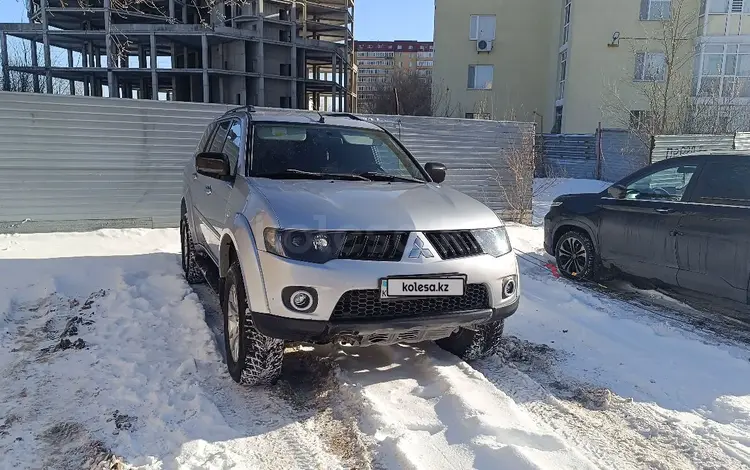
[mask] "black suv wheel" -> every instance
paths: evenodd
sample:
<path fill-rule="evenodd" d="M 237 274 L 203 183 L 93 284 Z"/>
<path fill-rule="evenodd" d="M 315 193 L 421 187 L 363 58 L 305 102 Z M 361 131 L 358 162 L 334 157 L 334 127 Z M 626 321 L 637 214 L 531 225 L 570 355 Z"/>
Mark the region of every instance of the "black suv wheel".
<path fill-rule="evenodd" d="M 558 241 L 555 248 L 555 256 L 559 272 L 564 276 L 571 279 L 593 280 L 596 276 L 596 253 L 591 239 L 586 235 L 578 231 L 568 231 L 561 236 Z"/>

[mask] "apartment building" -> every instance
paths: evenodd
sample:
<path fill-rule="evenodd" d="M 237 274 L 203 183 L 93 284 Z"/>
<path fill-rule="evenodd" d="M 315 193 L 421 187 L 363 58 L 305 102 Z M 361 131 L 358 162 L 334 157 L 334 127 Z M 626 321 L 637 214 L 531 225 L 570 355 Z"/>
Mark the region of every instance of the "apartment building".
<path fill-rule="evenodd" d="M 720 109 L 750 106 L 750 0 L 506 0 L 501 3 L 493 0 L 436 0 L 434 86 L 452 99 L 452 116 L 483 118 L 535 120 L 542 132 L 591 133 L 600 123 L 604 127 L 626 127 L 648 118 L 654 105 L 654 90 L 670 87 L 669 99 L 682 106 L 674 95 L 682 93 L 690 104 L 721 99 L 726 103 Z"/>
<path fill-rule="evenodd" d="M 368 100 L 372 99 L 372 93 L 383 83 L 388 83 L 395 71 L 415 72 L 421 76 L 428 77 L 432 75 L 434 51 L 434 44 L 430 42 L 408 41 L 355 41 L 356 63 L 358 68 L 357 87 L 357 94 L 360 112 L 366 112 Z"/>
<path fill-rule="evenodd" d="M 53 80 L 70 82 L 70 94 L 127 98 L 154 99 L 307 109 L 323 108 L 336 111 L 356 110 L 353 25 L 355 0 L 154 0 L 131 2 L 111 0 L 27 0 L 28 23 L 0 23 L 0 67 L 7 88 L 9 71 L 33 75 L 34 91 L 41 91 L 40 80 L 44 81 L 46 91 L 51 93 Z M 26 41 L 32 63 L 15 63 L 9 60 L 9 38 Z"/>

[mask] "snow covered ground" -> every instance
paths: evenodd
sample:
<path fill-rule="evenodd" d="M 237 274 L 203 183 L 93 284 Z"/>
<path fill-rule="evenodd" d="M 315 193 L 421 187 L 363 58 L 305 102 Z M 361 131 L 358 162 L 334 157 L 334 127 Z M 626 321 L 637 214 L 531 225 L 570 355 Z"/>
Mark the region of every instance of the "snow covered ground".
<path fill-rule="evenodd" d="M 181 276 L 178 257 L 179 242 L 177 230 L 108 230 L 81 234 L 0 235 L 0 468 L 82 468 L 205 469 L 222 468 L 275 469 L 401 468 L 412 469 L 736 469 L 750 467 L 750 348 L 696 330 L 553 276 L 538 264 L 521 259 L 523 297 L 520 310 L 507 322 L 507 342 L 501 355 L 469 365 L 432 345 L 365 348 L 301 347 L 288 351 L 283 379 L 272 388 L 246 389 L 235 384 L 224 370 L 218 305 L 208 288 L 190 289 Z M 560 179 L 538 196 L 535 217 L 539 221 L 555 194 L 602 190 L 603 183 Z M 510 226 L 515 248 L 541 260 L 541 227 Z"/>

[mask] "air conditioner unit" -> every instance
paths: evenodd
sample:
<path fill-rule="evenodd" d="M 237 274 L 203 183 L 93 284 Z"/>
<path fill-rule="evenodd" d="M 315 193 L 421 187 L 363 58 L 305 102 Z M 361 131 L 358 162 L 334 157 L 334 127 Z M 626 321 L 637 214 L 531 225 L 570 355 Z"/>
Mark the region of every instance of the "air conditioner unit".
<path fill-rule="evenodd" d="M 493 41 L 489 40 L 478 40 L 476 43 L 477 52 L 490 52 L 492 49 L 493 45 Z"/>

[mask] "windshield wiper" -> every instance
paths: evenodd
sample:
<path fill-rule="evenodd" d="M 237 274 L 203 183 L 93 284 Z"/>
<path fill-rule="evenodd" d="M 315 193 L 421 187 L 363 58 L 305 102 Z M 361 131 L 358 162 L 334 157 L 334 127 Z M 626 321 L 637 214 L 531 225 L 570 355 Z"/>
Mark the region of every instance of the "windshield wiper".
<path fill-rule="evenodd" d="M 279 179 L 293 177 L 307 177 L 315 179 L 331 179 L 354 180 L 358 180 L 369 181 L 369 178 L 355 174 L 343 173 L 310 172 L 297 169 L 287 169 L 281 172 L 252 175 L 256 177 L 275 179 Z"/>
<path fill-rule="evenodd" d="M 425 183 L 425 181 L 410 177 L 394 175 L 386 173 L 380 172 L 366 172 L 358 174 L 360 176 L 370 180 L 387 181 L 400 181 L 421 183 Z"/>

